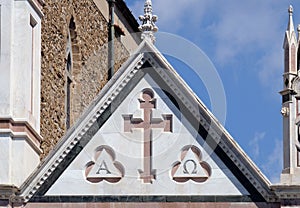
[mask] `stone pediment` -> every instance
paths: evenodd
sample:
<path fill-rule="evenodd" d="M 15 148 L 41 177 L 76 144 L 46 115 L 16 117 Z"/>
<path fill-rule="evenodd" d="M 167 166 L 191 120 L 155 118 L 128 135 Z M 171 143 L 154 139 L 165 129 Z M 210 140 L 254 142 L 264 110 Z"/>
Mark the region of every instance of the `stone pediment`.
<path fill-rule="evenodd" d="M 176 196 L 184 197 L 186 201 L 193 200 L 217 200 L 221 201 L 229 197 L 233 201 L 269 201 L 273 196 L 269 188 L 269 183 L 257 168 L 203 104 L 186 85 L 155 47 L 146 40 L 141 43 L 137 53 L 126 62 L 105 87 L 76 125 L 72 128 L 29 179 L 24 184 L 21 188 L 21 194 L 26 201 L 58 201 L 65 199 L 77 201 L 84 198 L 92 201 L 111 200 L 121 201 L 126 199 L 130 201 L 140 200 L 141 196 L 145 200 L 155 197 L 163 201 Z"/>

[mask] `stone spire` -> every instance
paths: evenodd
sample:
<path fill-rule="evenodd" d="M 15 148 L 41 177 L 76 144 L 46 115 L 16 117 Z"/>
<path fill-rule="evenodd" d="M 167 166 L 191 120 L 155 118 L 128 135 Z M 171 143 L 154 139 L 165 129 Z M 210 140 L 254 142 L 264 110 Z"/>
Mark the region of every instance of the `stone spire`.
<path fill-rule="evenodd" d="M 289 30 L 290 34 L 294 32 L 295 32 L 293 20 L 293 9 L 292 5 L 290 5 L 288 10 L 289 14 L 289 21 L 287 29 L 288 32 Z"/>
<path fill-rule="evenodd" d="M 139 27 L 139 29 L 142 33 L 141 39 L 149 38 L 154 44 L 155 40 L 154 33 L 158 31 L 158 27 L 155 24 L 158 18 L 156 15 L 153 15 L 152 10 L 152 4 L 151 0 L 146 0 L 144 6 L 144 15 L 139 16 L 139 18 L 142 23 Z"/>
<path fill-rule="evenodd" d="M 288 11 L 289 15 L 289 20 L 287 28 L 285 35 L 284 43 L 283 47 L 285 51 L 285 72 L 288 73 L 292 73 L 296 75 L 297 73 L 297 43 L 298 43 L 295 30 L 293 19 L 293 8 L 290 4 Z"/>
<path fill-rule="evenodd" d="M 280 93 L 282 96 L 282 108 L 281 112 L 283 116 L 283 170 L 281 176 L 281 184 L 290 185 L 300 184 L 300 139 L 299 135 L 300 129 L 300 112 L 299 108 L 300 102 L 300 80 L 298 74 L 298 62 L 297 58 L 298 54 L 298 44 L 299 44 L 297 39 L 293 21 L 293 8 L 291 5 L 288 10 L 289 16 L 289 20 L 285 36 L 283 48 L 284 50 L 284 62 L 283 85 L 283 89 Z"/>

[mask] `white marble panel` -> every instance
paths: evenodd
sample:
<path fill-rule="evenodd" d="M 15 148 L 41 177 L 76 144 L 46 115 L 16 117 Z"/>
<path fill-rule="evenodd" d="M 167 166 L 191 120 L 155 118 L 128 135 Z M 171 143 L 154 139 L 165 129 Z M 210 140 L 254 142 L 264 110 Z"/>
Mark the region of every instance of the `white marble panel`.
<path fill-rule="evenodd" d="M 166 97 L 159 89 L 157 85 L 150 76 L 147 75 L 142 79 L 119 106 L 114 113 L 94 136 L 89 143 L 85 146 L 83 150 L 52 186 L 45 195 L 244 195 L 249 193 L 245 189 L 226 166 L 214 152 L 197 133 L 183 116 L 180 117 L 174 116 L 180 114 L 178 110 Z M 139 169 L 143 169 L 143 150 L 144 146 L 143 139 L 143 129 L 137 129 L 133 132 L 124 133 L 124 120 L 122 116 L 125 114 L 135 114 L 140 108 L 138 100 L 144 88 L 152 88 L 155 94 L 157 110 L 155 115 L 164 114 L 169 114 L 173 115 L 173 127 L 172 132 L 165 132 L 161 129 L 156 129 L 152 130 L 152 168 L 156 173 L 156 178 L 151 184 L 145 183 L 140 178 Z M 108 147 L 112 149 L 115 156 L 115 161 L 121 163 L 124 168 L 124 176 L 120 181 L 113 183 L 104 180 L 98 183 L 92 183 L 86 180 L 85 169 L 88 163 L 95 160 L 96 151 L 97 147 Z M 186 147 L 192 145 L 201 151 L 200 160 L 209 166 L 211 172 L 208 179 L 202 182 L 188 180 L 185 182 L 178 182 L 173 179 L 172 172 L 173 166 L 177 163 L 182 162 L 182 155 Z M 221 189 L 218 187 L 225 187 Z"/>
<path fill-rule="evenodd" d="M 39 155 L 31 146 L 26 140 L 25 138 L 17 138 L 19 139 L 14 139 L 12 140 L 11 151 L 11 164 L 10 162 L 11 169 L 11 181 L 12 179 L 14 185 L 21 186 L 22 184 L 29 176 L 35 169 L 38 165 L 40 161 Z"/>
<path fill-rule="evenodd" d="M 10 167 L 11 157 L 10 153 L 11 141 L 9 137 L 4 135 L 2 136 L 0 136 L 0 162 L 1 166 L 0 171 L 0 184 L 6 184 L 10 182 Z"/>

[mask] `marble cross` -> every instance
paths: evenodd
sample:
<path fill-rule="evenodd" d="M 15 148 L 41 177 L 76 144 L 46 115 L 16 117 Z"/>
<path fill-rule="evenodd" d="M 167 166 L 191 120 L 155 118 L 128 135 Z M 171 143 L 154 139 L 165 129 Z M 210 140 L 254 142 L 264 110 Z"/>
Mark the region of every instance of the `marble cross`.
<path fill-rule="evenodd" d="M 124 118 L 124 132 L 130 132 L 134 128 L 139 128 L 143 129 L 143 139 L 144 153 L 143 157 L 144 161 L 143 165 L 144 170 L 139 170 L 140 176 L 144 183 L 151 183 L 155 178 L 155 170 L 152 169 L 152 162 L 151 164 L 152 156 L 152 138 L 151 130 L 154 128 L 162 128 L 164 132 L 172 132 L 172 115 L 162 115 L 162 119 L 152 118 L 152 110 L 156 108 L 156 100 L 154 99 L 154 95 L 152 91 L 148 89 L 144 90 L 142 95 L 142 99 L 139 99 L 140 103 L 140 109 L 143 109 L 144 113 L 144 119 L 136 119 L 132 118 L 132 115 L 127 116 L 123 116 Z"/>

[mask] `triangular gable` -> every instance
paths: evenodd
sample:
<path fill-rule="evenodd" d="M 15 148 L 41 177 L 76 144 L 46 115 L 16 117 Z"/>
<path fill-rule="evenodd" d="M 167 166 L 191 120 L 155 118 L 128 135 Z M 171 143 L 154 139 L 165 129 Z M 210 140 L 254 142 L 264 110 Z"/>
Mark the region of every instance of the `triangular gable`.
<path fill-rule="evenodd" d="M 147 73 L 135 86 L 113 113 L 59 177 L 43 195 L 48 196 L 76 196 L 89 195 L 118 196 L 127 195 L 131 196 L 142 195 L 168 195 L 174 196 L 179 195 L 208 196 L 212 194 L 220 196 L 240 196 L 249 195 L 249 193 L 219 158 L 215 155 L 210 147 L 205 145 L 204 141 L 197 133 L 176 107 Z M 153 96 L 151 107 L 156 105 L 152 112 L 149 136 L 143 126 L 144 117 L 148 117 L 145 112 L 138 107 L 147 106 L 147 99 Z M 127 115 L 135 115 L 135 118 L 131 117 L 131 125 L 126 121 Z M 151 156 L 144 156 L 148 148 L 152 150 Z M 144 142 L 151 138 L 152 144 Z M 98 177 L 90 178 L 96 172 Z M 219 188 L 223 184 L 227 189 Z M 76 185 L 70 185 L 76 180 Z M 118 174 L 123 178 L 117 178 Z M 138 126 L 142 128 L 134 128 Z M 113 176 L 115 180 L 111 180 Z"/>
<path fill-rule="evenodd" d="M 95 201 L 119 201 L 131 199 L 139 201 L 141 196 L 145 201 L 154 199 L 165 201 L 180 195 L 186 201 L 194 200 L 207 201 L 268 201 L 272 199 L 273 195 L 269 188 L 269 183 L 257 168 L 203 104 L 188 87 L 166 60 L 152 44 L 145 39 L 139 47 L 136 54 L 127 61 L 104 88 L 94 102 L 79 121 L 68 133 L 21 188 L 21 194 L 26 201 L 64 201 L 63 199 L 78 201 L 78 198 Z"/>

